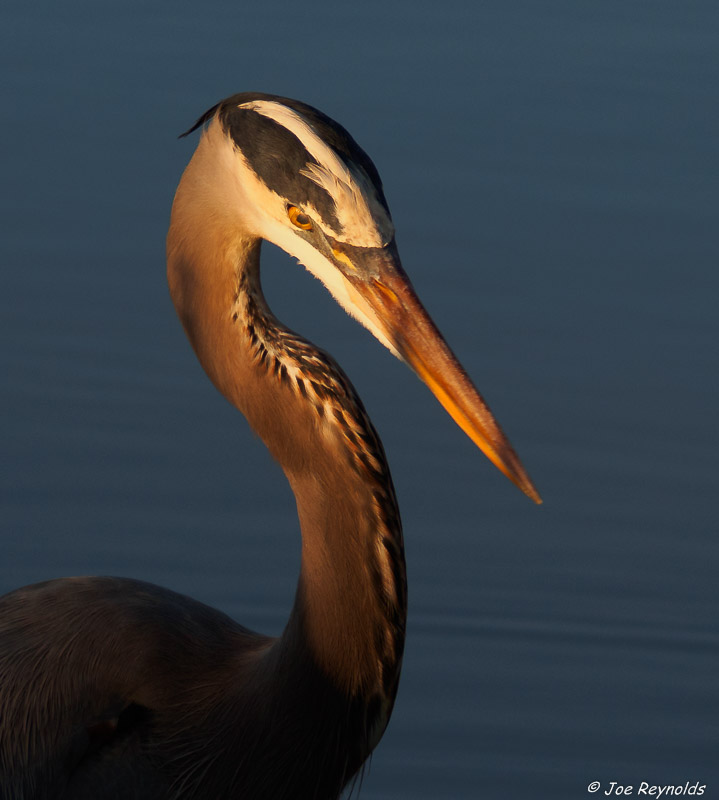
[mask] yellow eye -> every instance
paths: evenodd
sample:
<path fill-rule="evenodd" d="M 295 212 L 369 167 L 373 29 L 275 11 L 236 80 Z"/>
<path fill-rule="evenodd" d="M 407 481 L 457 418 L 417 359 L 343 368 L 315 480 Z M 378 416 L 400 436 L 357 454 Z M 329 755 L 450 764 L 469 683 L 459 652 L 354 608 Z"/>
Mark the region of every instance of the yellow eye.
<path fill-rule="evenodd" d="M 294 225 L 304 230 L 312 230 L 312 222 L 309 216 L 301 211 L 301 209 L 296 206 L 290 205 L 287 211 L 289 218 Z"/>

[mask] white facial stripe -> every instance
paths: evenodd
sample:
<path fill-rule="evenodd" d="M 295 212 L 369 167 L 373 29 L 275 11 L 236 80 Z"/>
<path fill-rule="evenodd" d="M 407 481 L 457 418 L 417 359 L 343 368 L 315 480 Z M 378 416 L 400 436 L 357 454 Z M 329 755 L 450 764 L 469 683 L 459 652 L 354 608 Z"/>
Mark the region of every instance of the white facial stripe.
<path fill-rule="evenodd" d="M 401 360 L 401 356 L 386 336 L 374 311 L 335 265 L 329 261 L 309 243 L 283 225 L 274 223 L 265 235 L 267 239 L 296 258 L 317 278 L 322 282 L 334 298 L 345 310 L 348 314 L 356 319 L 364 326 L 394 355 Z"/>
<path fill-rule="evenodd" d="M 392 224 L 381 204 L 377 200 L 374 188 L 363 172 L 349 169 L 333 150 L 317 135 L 312 127 L 295 111 L 280 103 L 273 101 L 252 101 L 238 106 L 253 111 L 273 120 L 294 134 L 318 164 L 310 163 L 301 173 L 328 192 L 335 202 L 338 217 L 343 228 L 341 235 L 334 231 L 333 236 L 341 241 L 363 247 L 381 247 L 391 241 L 394 231 Z"/>

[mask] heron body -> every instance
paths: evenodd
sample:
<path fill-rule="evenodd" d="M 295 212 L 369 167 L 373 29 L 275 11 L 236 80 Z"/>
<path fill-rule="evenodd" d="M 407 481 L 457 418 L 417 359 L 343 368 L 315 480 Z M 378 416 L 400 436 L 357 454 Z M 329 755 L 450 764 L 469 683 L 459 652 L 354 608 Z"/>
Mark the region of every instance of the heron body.
<path fill-rule="evenodd" d="M 167 245 L 169 286 L 176 309 L 198 358 L 218 390 L 244 414 L 283 469 L 295 494 L 302 535 L 301 567 L 293 609 L 282 637 L 270 638 L 245 629 L 225 615 L 191 599 L 150 584 L 119 578 L 68 578 L 27 587 L 0 598 L 0 799 L 5 800 L 191 799 L 336 798 L 359 771 L 386 728 L 397 691 L 405 635 L 406 587 L 402 531 L 396 499 L 382 445 L 351 383 L 333 358 L 282 325 L 267 307 L 260 284 L 261 240 L 277 243 L 323 281 L 333 296 L 389 349 L 412 366 L 454 418 L 503 472 L 536 501 L 539 497 L 499 427 L 421 305 L 400 265 L 391 217 L 376 168 L 347 132 L 316 109 L 286 98 L 249 92 L 226 99 L 197 120 L 204 133 L 175 196 Z"/>

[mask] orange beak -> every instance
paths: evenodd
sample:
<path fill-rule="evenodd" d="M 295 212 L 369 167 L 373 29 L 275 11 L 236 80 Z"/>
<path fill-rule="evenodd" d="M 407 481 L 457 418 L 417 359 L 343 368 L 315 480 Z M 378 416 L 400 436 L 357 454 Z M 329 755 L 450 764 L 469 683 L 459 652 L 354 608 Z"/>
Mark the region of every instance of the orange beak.
<path fill-rule="evenodd" d="M 421 303 L 399 261 L 395 247 L 373 252 L 371 278 L 365 270 L 358 272 L 347 271 L 345 275 L 372 310 L 386 337 L 425 383 L 454 420 L 499 470 L 536 503 L 542 503 L 541 498 L 511 445 L 499 426 L 490 410 Z"/>

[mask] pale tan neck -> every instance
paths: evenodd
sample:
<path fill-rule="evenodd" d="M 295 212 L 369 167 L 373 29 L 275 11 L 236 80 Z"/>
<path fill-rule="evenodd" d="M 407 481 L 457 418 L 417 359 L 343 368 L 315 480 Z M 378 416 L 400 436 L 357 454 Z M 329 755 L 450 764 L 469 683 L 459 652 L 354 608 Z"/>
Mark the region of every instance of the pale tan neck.
<path fill-rule="evenodd" d="M 174 204 L 168 242 L 168 280 L 173 301 L 196 354 L 218 390 L 241 411 L 281 465 L 295 493 L 303 540 L 301 572 L 295 607 L 283 639 L 290 647 L 301 640 L 317 663 L 343 691 L 375 693 L 385 698 L 394 696 L 403 646 L 406 609 L 405 571 L 400 521 L 391 481 L 379 439 L 346 377 L 330 358 L 280 325 L 271 315 L 262 296 L 259 280 L 260 240 L 242 233 L 240 216 L 206 192 L 206 176 L 194 157 L 182 180 Z"/>

